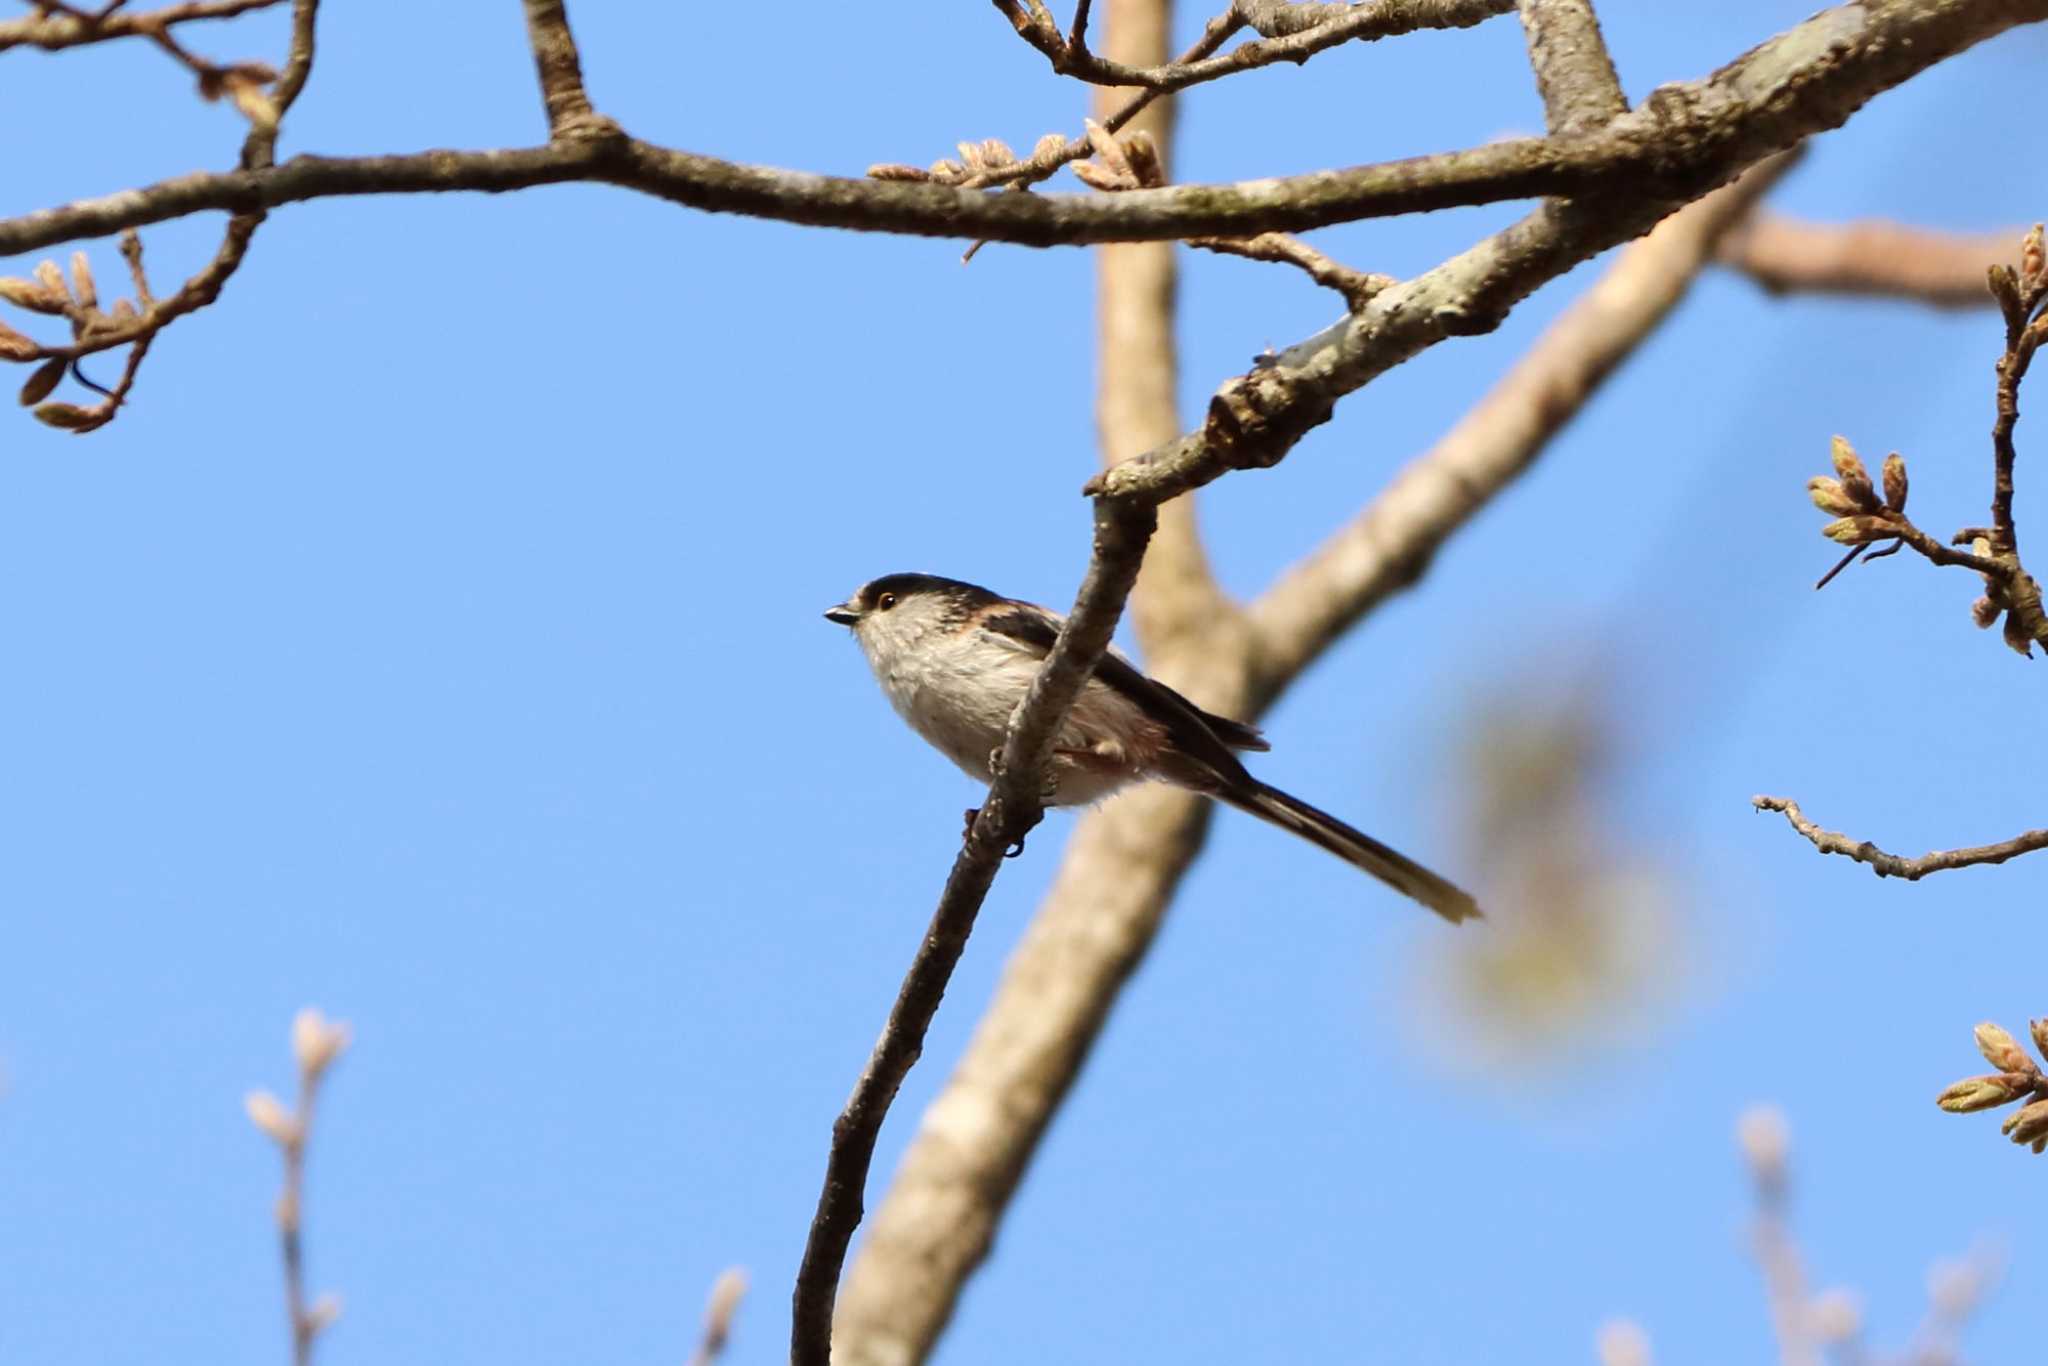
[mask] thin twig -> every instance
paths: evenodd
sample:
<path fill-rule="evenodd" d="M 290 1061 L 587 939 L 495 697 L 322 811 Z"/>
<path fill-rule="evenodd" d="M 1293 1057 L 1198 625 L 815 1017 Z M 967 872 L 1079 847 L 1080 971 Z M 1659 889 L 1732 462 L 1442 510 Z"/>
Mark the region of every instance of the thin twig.
<path fill-rule="evenodd" d="M 1304 271 L 1316 283 L 1339 292 L 1352 312 L 1360 311 L 1380 291 L 1398 282 L 1394 277 L 1360 271 L 1337 262 L 1299 238 L 1283 233 L 1266 233 L 1248 238 L 1197 237 L 1188 239 L 1189 246 L 1221 254 L 1237 256 L 1253 260 L 1292 265 Z"/>
<path fill-rule="evenodd" d="M 1283 61 L 1300 63 L 1321 52 L 1351 41 L 1370 41 L 1425 29 L 1470 27 L 1514 8 L 1514 0 L 1380 0 L 1374 4 L 1323 7 L 1332 12 L 1313 26 L 1292 31 L 1285 36 L 1252 40 L 1222 55 L 1189 57 L 1161 66 L 1143 66 L 1114 61 L 1067 42 L 1048 15 L 1025 15 L 1009 0 L 996 0 L 997 8 L 1003 11 L 1026 41 L 1046 55 L 1056 72 L 1093 84 L 1136 87 L 1166 93 Z M 1230 17 L 1239 28 L 1247 21 L 1234 7 Z"/>
<path fill-rule="evenodd" d="M 306 83 L 315 57 L 315 32 L 319 0 L 293 0 L 292 27 L 285 68 L 271 91 L 269 109 L 263 117 L 254 120 L 242 150 L 241 164 L 245 171 L 273 166 L 281 120 L 298 98 Z"/>
<path fill-rule="evenodd" d="M 195 21 L 227 19 L 279 4 L 283 0 L 192 0 L 139 14 L 119 13 L 116 6 L 107 6 L 93 13 L 70 6 L 51 6 L 36 14 L 0 22 L 0 51 L 23 45 L 53 51 L 130 37 L 156 37 L 176 25 Z"/>
<path fill-rule="evenodd" d="M 287 1316 L 294 1366 L 310 1366 L 315 1341 L 339 1314 L 339 1300 L 329 1294 L 309 1301 L 305 1288 L 304 1255 L 305 1162 L 321 1087 L 330 1068 L 348 1047 L 351 1032 L 345 1023 L 330 1021 L 310 1007 L 297 1013 L 291 1033 L 298 1080 L 295 1108 L 289 1109 L 267 1091 L 250 1092 L 244 1104 L 250 1119 L 277 1147 L 283 1164 L 283 1182 L 274 1217 L 279 1231 Z"/>
<path fill-rule="evenodd" d="M 1796 800 L 1760 795 L 1751 799 L 1755 810 L 1782 812 L 1793 828 L 1824 854 L 1842 855 L 1870 866 L 1879 877 L 1896 877 L 1913 882 L 1932 873 L 1977 865 L 2002 863 L 2014 857 L 2048 847 L 2048 829 L 2030 830 L 1996 844 L 1935 851 L 1911 859 L 1887 852 L 1868 841 L 1857 841 L 1842 833 L 1826 830 L 1806 818 Z"/>

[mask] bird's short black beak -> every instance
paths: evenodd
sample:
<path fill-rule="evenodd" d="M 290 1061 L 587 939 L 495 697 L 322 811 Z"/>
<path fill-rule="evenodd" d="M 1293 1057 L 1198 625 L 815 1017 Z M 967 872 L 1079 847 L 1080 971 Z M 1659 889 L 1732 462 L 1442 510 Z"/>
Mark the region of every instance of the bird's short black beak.
<path fill-rule="evenodd" d="M 827 610 L 823 613 L 825 619 L 836 624 L 851 627 L 859 621 L 859 614 L 853 610 L 842 604 Z"/>

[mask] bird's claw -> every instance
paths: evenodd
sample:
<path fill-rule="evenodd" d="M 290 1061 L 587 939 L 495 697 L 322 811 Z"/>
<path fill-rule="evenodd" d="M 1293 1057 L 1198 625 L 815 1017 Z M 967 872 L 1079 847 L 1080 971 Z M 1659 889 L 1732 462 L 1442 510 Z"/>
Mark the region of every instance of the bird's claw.
<path fill-rule="evenodd" d="M 962 838 L 968 838 L 972 833 L 974 824 L 979 815 L 980 808 L 969 808 L 964 812 Z M 1014 859 L 1024 853 L 1025 843 L 1021 837 L 1003 854 L 1004 859 Z"/>

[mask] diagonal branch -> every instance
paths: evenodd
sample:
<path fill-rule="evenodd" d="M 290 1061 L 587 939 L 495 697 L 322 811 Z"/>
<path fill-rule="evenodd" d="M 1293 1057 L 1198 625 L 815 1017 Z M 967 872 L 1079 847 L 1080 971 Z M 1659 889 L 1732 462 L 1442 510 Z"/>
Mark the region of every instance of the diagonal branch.
<path fill-rule="evenodd" d="M 1889 853 L 1868 841 L 1858 841 L 1845 834 L 1824 829 L 1806 817 L 1796 801 L 1787 798 L 1758 795 L 1751 800 L 1755 810 L 1782 812 L 1794 829 L 1824 854 L 1842 855 L 1871 867 L 1877 876 L 1916 881 L 1931 873 L 1978 865 L 2002 863 L 2014 857 L 2048 848 L 2048 829 L 2029 830 L 1996 844 L 1937 851 L 1911 858 Z"/>
<path fill-rule="evenodd" d="M 1713 255 L 1716 244 L 1792 164 L 1794 153 L 1765 162 L 1742 178 L 1673 216 L 1621 253 L 1611 269 L 1549 328 L 1498 384 L 1437 444 L 1396 476 L 1362 513 L 1267 590 L 1249 609 L 1254 633 L 1256 696 L 1271 699 L 1367 612 L 1420 578 L 1441 545 L 1482 506 L 1523 473 L 1617 367 L 1675 308 Z"/>
<path fill-rule="evenodd" d="M 1531 63 L 1545 107 L 1548 129 L 1554 135 L 1590 134 L 1626 111 L 1627 105 L 1589 0 L 1517 0 Z"/>

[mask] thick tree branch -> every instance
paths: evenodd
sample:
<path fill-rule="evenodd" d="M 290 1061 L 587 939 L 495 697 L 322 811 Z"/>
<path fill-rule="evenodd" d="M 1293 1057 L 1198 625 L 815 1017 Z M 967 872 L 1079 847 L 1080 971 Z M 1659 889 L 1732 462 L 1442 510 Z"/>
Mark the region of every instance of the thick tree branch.
<path fill-rule="evenodd" d="M 1950 234 L 1886 222 L 1812 224 L 1769 213 L 1757 213 L 1723 238 L 1717 255 L 1721 265 L 1749 276 L 1771 293 L 1807 292 L 1906 298 L 1941 307 L 1982 307 L 1993 303 L 1985 285 L 1987 267 L 2006 258 L 2022 230 L 1966 235 Z"/>
<path fill-rule="evenodd" d="M 1397 475 L 1362 514 L 1275 583 L 1250 608 L 1254 654 L 1252 693 L 1262 703 L 1270 701 L 1362 616 L 1421 577 L 1445 540 L 1526 469 L 1617 367 L 1684 298 L 1723 234 L 1731 230 L 1792 163 L 1791 153 L 1764 163 L 1739 180 L 1669 218 L 1646 237 L 1627 248 L 1599 281 L 1557 319 L 1499 383 L 1435 446 Z"/>
<path fill-rule="evenodd" d="M 537 148 L 346 158 L 298 157 L 270 170 L 193 174 L 100 198 L 0 221 L 0 254 L 13 254 L 206 210 L 249 211 L 325 197 L 362 194 L 508 190 L 572 181 L 613 183 L 691 207 L 816 225 L 1043 245 L 1295 231 L 1368 217 L 1516 198 L 1617 193 L 1657 208 L 1693 198 L 1771 152 L 1844 121 L 1871 96 L 1970 46 L 2018 24 L 2048 19 L 2048 0 L 1860 0 L 1824 11 L 1699 81 L 1664 87 L 1591 138 L 1509 141 L 1437 156 L 1232 185 L 1191 185 L 1105 196 L 986 193 L 936 185 L 843 179 L 733 163 L 630 139 L 570 138 Z M 1601 247 L 1637 234 L 1654 221 L 1655 212 L 1623 215 Z M 1162 499 L 1186 473 L 1160 472 L 1119 486 L 1146 484 Z"/>
<path fill-rule="evenodd" d="M 1912 882 L 1932 873 L 1976 865 L 2002 863 L 2014 857 L 2048 848 L 2048 830 L 2031 830 L 1995 844 L 1931 852 L 1911 859 L 1886 852 L 1869 841 L 1858 841 L 1842 833 L 1826 830 L 1804 816 L 1799 804 L 1793 799 L 1759 795 L 1751 800 L 1758 811 L 1782 812 L 1794 829 L 1824 854 L 1840 855 L 1870 866 L 1879 877 L 1896 877 Z"/>
<path fill-rule="evenodd" d="M 1611 59 L 1604 42 L 1590 0 L 1519 0 L 1518 7 L 1532 66 L 1546 110 L 1547 127 L 1554 136 L 1589 135 L 1626 111 L 1626 103 Z"/>

